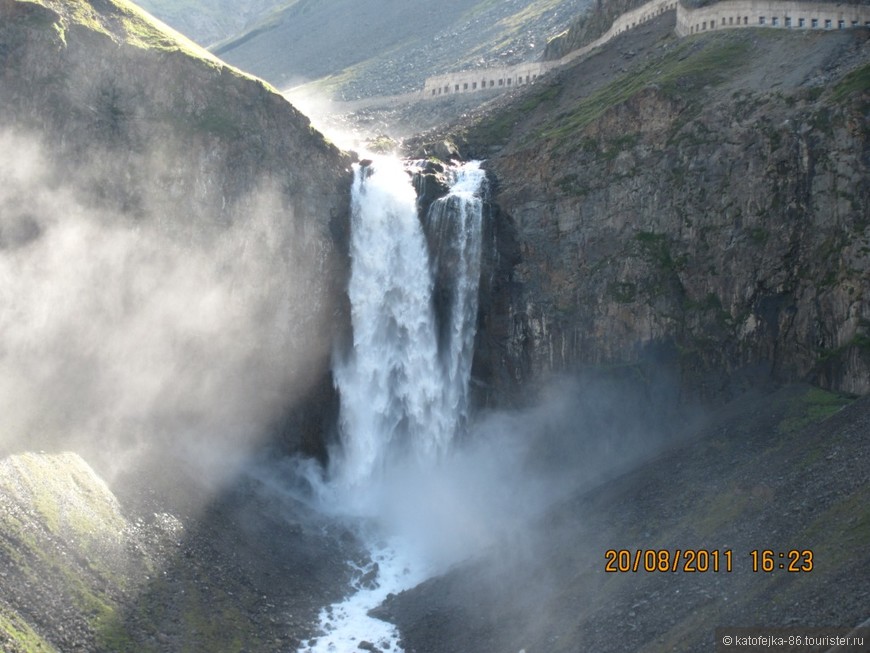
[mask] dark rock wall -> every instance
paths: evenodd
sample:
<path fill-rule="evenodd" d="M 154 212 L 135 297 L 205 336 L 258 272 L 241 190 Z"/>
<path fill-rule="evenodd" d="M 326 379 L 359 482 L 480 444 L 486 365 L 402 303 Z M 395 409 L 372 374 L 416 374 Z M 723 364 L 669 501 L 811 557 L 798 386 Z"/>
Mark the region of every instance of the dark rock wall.
<path fill-rule="evenodd" d="M 759 89 L 747 77 L 765 74 L 741 56 L 727 64 L 742 73 L 724 83 L 712 69 L 693 82 L 692 59 L 706 48 L 722 61 L 757 37 L 727 36 L 721 41 L 668 44 L 682 68 L 669 80 L 669 58 L 658 59 L 635 77 L 631 71 L 600 94 L 581 98 L 582 73 L 567 71 L 537 98 L 546 100 L 533 112 L 534 96 L 466 133 L 468 148 L 480 150 L 496 124 L 514 124 L 508 143 L 487 165 L 497 181 L 494 199 L 498 211 L 489 227 L 492 241 L 476 371 L 505 392 L 550 374 L 584 367 L 666 365 L 678 372 L 686 395 L 704 399 L 728 397 L 746 383 L 804 380 L 849 393 L 870 392 L 870 211 L 867 67 L 866 36 L 857 34 L 824 44 L 824 57 L 801 43 L 809 63 L 795 74 L 810 76 L 833 70 L 848 52 L 860 62 L 851 74 L 845 65 L 816 88 Z M 776 42 L 761 47 L 759 68 L 766 71 L 763 56 L 789 67 L 780 36 Z M 659 83 L 634 83 L 658 67 Z M 618 96 L 602 108 L 608 93 Z"/>
<path fill-rule="evenodd" d="M 542 57 L 545 60 L 557 60 L 602 36 L 612 25 L 615 19 L 625 12 L 633 10 L 645 4 L 644 0 L 596 0 L 589 11 L 582 13 L 574 18 L 567 29 L 548 41 Z"/>

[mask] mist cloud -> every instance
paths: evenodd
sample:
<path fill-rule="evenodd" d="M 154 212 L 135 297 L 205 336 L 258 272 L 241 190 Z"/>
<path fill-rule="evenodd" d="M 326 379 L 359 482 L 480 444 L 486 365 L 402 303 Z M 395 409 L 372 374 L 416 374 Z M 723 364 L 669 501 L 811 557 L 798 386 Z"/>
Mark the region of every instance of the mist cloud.
<path fill-rule="evenodd" d="M 238 204 L 247 208 L 227 225 L 193 230 L 191 239 L 174 236 L 173 221 L 184 222 L 189 216 L 130 216 L 94 207 L 73 186 L 56 183 L 56 170 L 36 138 L 0 132 L 0 426 L 0 451 L 71 448 L 84 453 L 107 474 L 146 454 L 211 456 L 219 466 L 263 437 L 266 426 L 309 382 L 312 370 L 328 356 L 329 339 L 322 336 L 325 306 L 315 289 L 316 247 L 300 238 L 277 193 L 265 188 Z"/>
<path fill-rule="evenodd" d="M 555 504 L 638 466 L 681 438 L 700 414 L 689 406 L 679 407 L 675 400 L 678 389 L 677 380 L 661 377 L 652 392 L 646 384 L 616 375 L 566 375 L 550 380 L 524 408 L 483 411 L 477 415 L 466 437 L 435 464 L 418 464 L 406 459 L 389 467 L 366 488 L 356 488 L 349 494 L 327 482 L 310 461 L 299 461 L 292 473 L 307 480 L 315 497 L 315 507 L 328 513 L 375 519 L 387 533 L 397 533 L 433 565 L 432 571 L 440 571 L 465 559 L 497 549 L 502 557 L 510 553 L 506 564 L 518 557 L 530 556 L 539 543 L 536 524 Z M 297 496 L 305 490 L 298 487 L 292 491 Z"/>

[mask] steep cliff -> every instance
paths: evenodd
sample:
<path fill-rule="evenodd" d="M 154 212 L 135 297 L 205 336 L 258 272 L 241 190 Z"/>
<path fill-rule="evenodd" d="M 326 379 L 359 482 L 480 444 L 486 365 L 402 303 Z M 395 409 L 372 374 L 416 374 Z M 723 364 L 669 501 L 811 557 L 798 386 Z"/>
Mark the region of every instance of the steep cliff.
<path fill-rule="evenodd" d="M 213 441 L 251 439 L 251 432 L 284 429 L 287 448 L 322 452 L 321 406 L 333 401 L 328 366 L 333 336 L 344 324 L 345 243 L 350 178 L 349 157 L 330 144 L 273 88 L 226 65 L 125 1 L 77 2 L 1 0 L 0 9 L 0 163 L 5 181 L 0 197 L 0 255 L 12 309 L 5 317 L 0 358 L 4 377 L 19 379 L 15 387 L 4 388 L 3 437 L 33 444 L 79 436 L 82 441 L 124 438 L 125 446 L 181 430 Z"/>
<path fill-rule="evenodd" d="M 231 68 L 122 0 L 0 0 L 0 362 L 0 649 L 14 653 L 38 651 L 293 651 L 311 633 L 320 607 L 340 598 L 353 536 L 338 539 L 320 520 L 273 488 L 273 473 L 249 462 L 267 446 L 322 455 L 334 393 L 328 368 L 333 341 L 347 322 L 344 296 L 350 158 L 329 143 L 274 89 Z"/>
<path fill-rule="evenodd" d="M 593 7 L 575 17 L 566 30 L 550 39 L 547 43 L 543 56 L 544 60 L 556 60 L 593 41 L 608 30 L 619 15 L 636 8 L 645 3 L 641 0 L 611 0 L 604 2 L 597 0 Z"/>
<path fill-rule="evenodd" d="M 678 40 L 671 34 L 673 16 L 666 15 L 609 45 L 498 110 L 485 112 L 455 133 L 469 155 L 486 156 L 497 186 L 493 199 L 499 211 L 492 224 L 494 242 L 477 365 L 479 376 L 503 389 L 581 366 L 634 366 L 643 373 L 653 361 L 678 373 L 685 395 L 709 399 L 729 395 L 745 383 L 801 379 L 853 394 L 870 392 L 870 276 L 870 150 L 868 146 L 868 64 L 870 48 L 865 30 L 820 34 L 751 29 Z"/>

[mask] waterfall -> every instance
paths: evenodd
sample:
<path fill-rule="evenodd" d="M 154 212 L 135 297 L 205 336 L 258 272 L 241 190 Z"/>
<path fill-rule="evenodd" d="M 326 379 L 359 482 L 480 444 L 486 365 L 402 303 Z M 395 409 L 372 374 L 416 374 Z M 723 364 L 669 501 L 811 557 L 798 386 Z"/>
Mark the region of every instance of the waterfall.
<path fill-rule="evenodd" d="M 335 361 L 334 372 L 340 395 L 341 446 L 332 451 L 327 486 L 320 488 L 334 511 L 368 517 L 384 517 L 392 508 L 377 501 L 379 487 L 394 501 L 414 503 L 410 486 L 384 482 L 391 473 L 413 474 L 431 467 L 446 453 L 453 439 L 468 420 L 468 391 L 478 306 L 478 288 L 481 268 L 482 192 L 485 176 L 477 161 L 449 171 L 450 193 L 433 203 L 421 221 L 410 169 L 397 160 L 381 159 L 370 165 L 356 167 L 352 191 L 351 276 L 349 285 L 353 348 Z M 401 534 L 382 533 L 370 522 L 358 532 L 372 559 L 364 568 L 350 561 L 356 575 L 351 594 L 343 601 L 320 611 L 320 635 L 302 644 L 297 653 L 331 653 L 361 649 L 402 652 L 396 627 L 367 615 L 389 595 L 419 584 L 432 572 L 428 563 Z M 376 582 L 362 582 L 374 573 Z"/>
<path fill-rule="evenodd" d="M 396 461 L 430 464 L 442 455 L 467 418 L 469 381 L 478 304 L 482 218 L 482 201 L 479 195 L 486 175 L 475 161 L 449 172 L 450 190 L 447 196 L 435 201 L 422 223 L 418 215 L 416 197 L 409 171 L 399 160 L 382 159 L 369 166 L 357 166 L 352 191 L 351 277 L 349 287 L 353 336 L 353 350 L 335 364 L 335 376 L 341 399 L 341 448 L 332 453 L 331 481 L 354 494 Z M 438 283 L 444 299 L 437 307 L 432 295 Z"/>
<path fill-rule="evenodd" d="M 468 416 L 469 402 L 468 396 L 478 309 L 478 294 L 481 269 L 481 255 L 483 200 L 480 196 L 485 176 L 476 161 L 454 170 L 450 194 L 433 202 L 427 216 L 426 227 L 434 246 L 431 259 L 436 283 L 443 287 L 444 301 L 440 305 L 439 349 L 443 379 L 443 405 L 446 413 L 451 416 L 450 432 L 454 436 L 463 430 Z"/>

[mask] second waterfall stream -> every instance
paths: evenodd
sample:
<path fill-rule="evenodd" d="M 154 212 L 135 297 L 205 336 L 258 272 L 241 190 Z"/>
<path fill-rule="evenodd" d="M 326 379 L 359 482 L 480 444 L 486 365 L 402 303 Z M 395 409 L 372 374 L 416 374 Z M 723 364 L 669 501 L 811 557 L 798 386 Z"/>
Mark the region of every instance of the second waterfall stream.
<path fill-rule="evenodd" d="M 429 493 L 418 484 L 448 454 L 452 442 L 468 421 L 469 387 L 478 309 L 485 174 L 477 161 L 445 171 L 450 192 L 432 203 L 425 215 L 419 215 L 417 194 L 413 182 L 414 164 L 384 157 L 368 165 L 356 165 L 351 204 L 351 274 L 349 289 L 353 335 L 352 348 L 336 356 L 334 374 L 340 397 L 340 442 L 330 453 L 330 467 L 320 493 L 327 509 L 365 521 L 369 526 L 360 530 L 373 562 L 358 570 L 359 584 L 345 601 L 325 609 L 319 618 L 322 635 L 301 647 L 300 653 L 346 652 L 368 644 L 376 650 L 401 651 L 395 627 L 367 615 L 389 595 L 418 584 L 432 571 L 430 562 L 404 533 L 391 529 L 389 524 L 438 518 L 414 500 Z"/>

